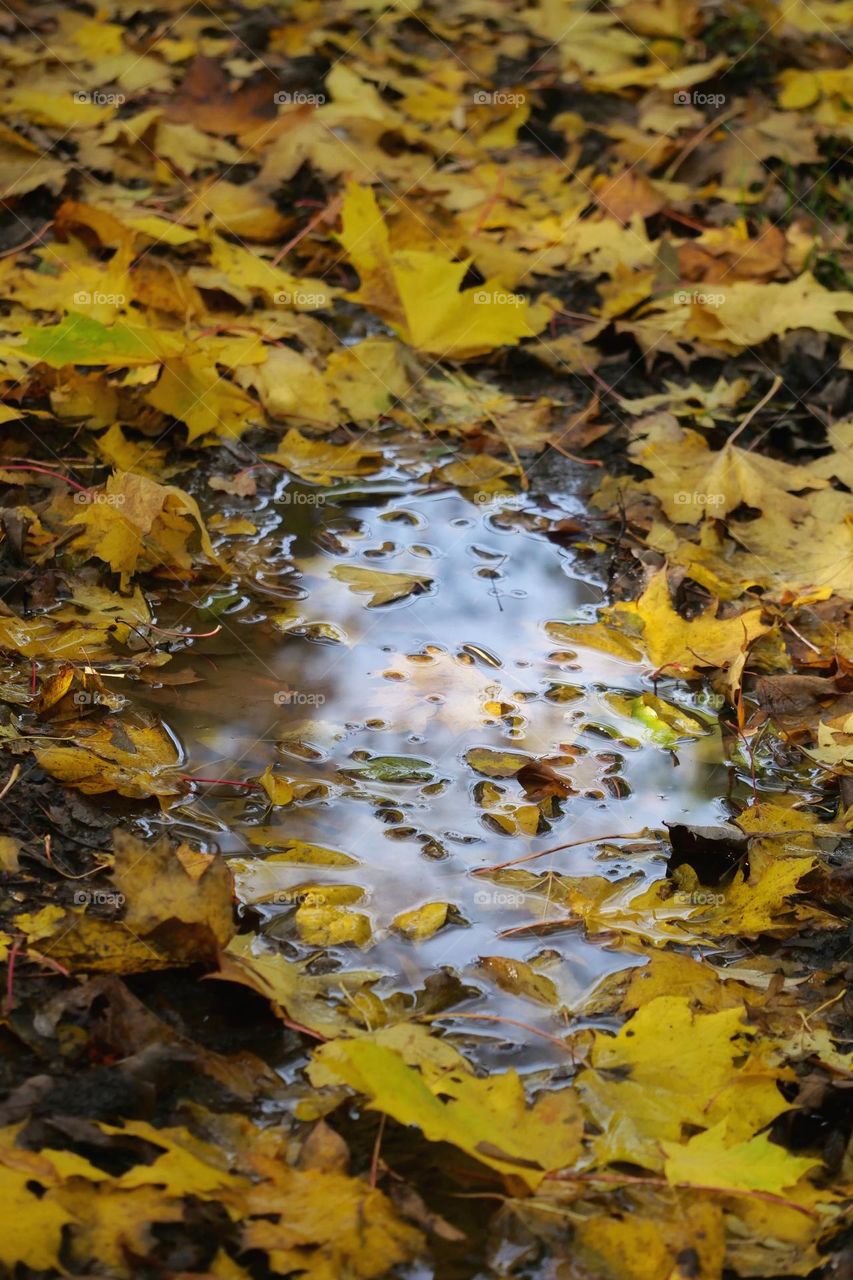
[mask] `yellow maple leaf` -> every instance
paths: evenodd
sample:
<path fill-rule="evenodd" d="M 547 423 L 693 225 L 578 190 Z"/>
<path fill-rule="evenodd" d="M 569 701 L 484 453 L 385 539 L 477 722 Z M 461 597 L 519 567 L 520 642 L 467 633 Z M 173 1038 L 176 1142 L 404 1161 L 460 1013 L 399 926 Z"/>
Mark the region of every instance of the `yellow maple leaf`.
<path fill-rule="evenodd" d="M 778 1194 L 797 1183 L 803 1175 L 821 1163 L 813 1157 L 795 1157 L 780 1146 L 770 1141 L 766 1134 L 760 1134 L 746 1141 L 731 1143 L 727 1141 L 728 1125 L 724 1118 L 712 1128 L 693 1137 L 685 1144 L 662 1142 L 666 1157 L 665 1172 L 668 1180 L 673 1186 L 686 1183 L 704 1187 L 710 1186 L 734 1190 L 754 1190 Z"/>
<path fill-rule="evenodd" d="M 748 1138 L 786 1109 L 787 1105 L 775 1082 L 777 1074 L 754 1054 L 744 1061 L 752 1033 L 745 1024 L 743 1005 L 707 1013 L 694 1013 L 690 996 L 661 996 L 642 1006 L 615 1036 L 596 1032 L 590 1066 L 581 1073 L 576 1083 L 587 1111 L 603 1131 L 593 1145 L 600 1164 L 627 1161 L 653 1169 L 662 1168 L 661 1140 L 680 1141 L 684 1124 L 707 1128 L 728 1117 L 733 1142 Z"/>
<path fill-rule="evenodd" d="M 705 439 L 698 432 L 686 430 L 665 418 L 654 422 L 642 433 L 643 440 L 632 445 L 629 450 L 637 462 L 653 474 L 643 485 L 658 498 L 668 518 L 677 523 L 693 523 L 703 518 L 720 518 L 743 504 L 752 508 L 780 512 L 789 520 L 801 519 L 809 512 L 808 502 L 794 494 L 805 489 L 824 489 L 828 482 L 809 468 L 795 465 L 729 444 L 716 451 L 710 449 Z"/>
<path fill-rule="evenodd" d="M 71 522 L 83 528 L 74 548 L 82 547 L 110 565 L 113 571 L 122 575 L 122 589 L 126 591 L 131 575 L 139 569 L 160 566 L 186 573 L 194 561 L 188 547 L 189 538 L 195 533 L 206 556 L 215 563 L 219 563 L 195 500 L 178 487 L 161 485 L 144 475 L 118 471 L 107 480 L 103 493 L 93 494 L 80 504 L 81 509 Z"/>
<path fill-rule="evenodd" d="M 689 337 L 735 353 L 749 346 L 756 346 L 773 336 L 781 335 L 793 329 L 807 328 L 848 338 L 852 335 L 850 329 L 839 317 L 839 313 L 853 313 L 853 291 L 831 291 L 820 284 L 811 273 L 805 272 L 794 280 L 783 282 L 759 282 L 737 281 L 694 296 L 698 299 L 684 309 Z"/>
<path fill-rule="evenodd" d="M 380 315 L 405 340 L 419 350 L 442 356 L 467 358 L 503 345 L 515 345 L 521 338 L 534 336 L 527 300 L 502 288 L 496 281 L 486 281 L 481 288 L 459 291 L 471 261 L 454 262 L 435 252 L 416 249 L 392 249 L 389 232 L 371 189 L 350 183 L 344 200 L 340 240 L 360 277 L 361 287 L 352 297 Z"/>
<path fill-rule="evenodd" d="M 753 640 L 770 629 L 761 619 L 761 609 L 755 608 L 728 619 L 715 618 L 713 608 L 691 620 L 683 619 L 673 607 L 668 588 L 666 570 L 661 568 L 653 577 L 638 601 L 614 606 L 611 612 L 616 619 L 637 620 L 642 625 L 642 640 L 647 653 L 656 668 L 666 668 L 688 678 L 695 676 L 709 668 L 724 668 L 735 662 L 745 651 Z"/>
<path fill-rule="evenodd" d="M 314 1083 L 345 1083 L 371 1098 L 371 1107 L 384 1112 L 401 1123 L 417 1125 L 430 1141 L 448 1141 L 503 1174 L 515 1174 L 535 1190 L 547 1171 L 572 1165 L 579 1154 L 583 1121 L 574 1089 L 540 1093 L 532 1107 L 528 1106 L 522 1081 L 514 1070 L 479 1080 L 464 1061 L 439 1067 L 428 1050 L 414 1041 L 405 1049 L 391 1046 L 381 1031 L 373 1035 L 332 1042 L 315 1051 L 309 1074 Z"/>

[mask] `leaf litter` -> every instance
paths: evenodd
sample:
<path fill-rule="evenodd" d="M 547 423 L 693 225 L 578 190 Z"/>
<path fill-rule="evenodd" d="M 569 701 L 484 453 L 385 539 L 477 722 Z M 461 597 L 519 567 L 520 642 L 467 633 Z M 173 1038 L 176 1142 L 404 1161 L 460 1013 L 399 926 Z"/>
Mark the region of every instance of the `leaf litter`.
<path fill-rule="evenodd" d="M 3 1055 L 0 1265 L 8 1276 L 265 1277 L 498 1276 L 587 1280 L 842 1277 L 850 1266 L 849 843 L 853 802 L 851 404 L 853 281 L 849 246 L 850 4 L 544 0 L 527 8 L 329 6 L 130 9 L 112 1 L 5 16 L 0 151 L 1 670 Z"/>

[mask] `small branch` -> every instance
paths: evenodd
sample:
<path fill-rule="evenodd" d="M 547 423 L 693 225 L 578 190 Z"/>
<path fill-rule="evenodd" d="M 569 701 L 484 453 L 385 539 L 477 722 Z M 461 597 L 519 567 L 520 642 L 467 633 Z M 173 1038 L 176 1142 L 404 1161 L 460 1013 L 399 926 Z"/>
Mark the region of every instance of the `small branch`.
<path fill-rule="evenodd" d="M 734 441 L 745 429 L 758 413 L 775 395 L 782 385 L 783 381 L 781 375 L 777 375 L 773 383 L 768 391 L 762 399 L 755 405 L 732 435 L 728 439 L 726 444 L 731 445 Z"/>
<path fill-rule="evenodd" d="M 641 838 L 650 834 L 647 829 L 639 832 L 595 835 L 575 840 L 543 850 L 530 853 L 516 859 L 485 867 L 475 869 L 472 874 L 477 875 L 483 875 L 521 864 L 563 850 L 588 844 L 594 844 L 609 840 L 621 840 Z"/>

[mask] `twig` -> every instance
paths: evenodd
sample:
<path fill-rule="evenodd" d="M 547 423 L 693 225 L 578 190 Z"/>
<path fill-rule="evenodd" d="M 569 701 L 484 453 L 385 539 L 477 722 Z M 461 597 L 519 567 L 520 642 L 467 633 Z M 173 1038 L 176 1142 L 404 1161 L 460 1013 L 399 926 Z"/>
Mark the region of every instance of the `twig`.
<path fill-rule="evenodd" d="M 258 790 L 263 790 L 260 784 L 241 781 L 231 780 L 223 778 L 211 778 L 194 775 L 180 774 L 182 780 L 194 783 L 229 786 L 245 789 Z"/>
<path fill-rule="evenodd" d="M 820 649 L 805 637 L 788 621 L 783 621 L 783 626 L 789 630 L 805 645 L 815 653 L 820 653 Z"/>
<path fill-rule="evenodd" d="M 483 225 L 490 214 L 494 206 L 502 196 L 503 189 L 505 182 L 505 169 L 500 169 L 497 181 L 493 190 L 489 195 L 483 205 L 477 221 L 472 231 L 472 235 L 477 235 L 482 229 Z"/>
<path fill-rule="evenodd" d="M 744 430 L 760 410 L 771 400 L 782 385 L 783 381 L 781 375 L 777 375 L 773 383 L 768 391 L 765 395 L 752 409 L 746 416 L 739 426 L 726 442 L 727 445 L 731 445 L 734 441 Z"/>
<path fill-rule="evenodd" d="M 164 635 L 185 639 L 190 639 L 209 638 L 217 635 L 222 629 L 221 625 L 217 625 L 213 630 L 204 633 L 186 632 L 176 630 L 166 629 L 149 622 L 146 625 L 152 630 Z"/>
<path fill-rule="evenodd" d="M 599 460 L 585 459 L 581 458 L 564 449 L 560 444 L 550 437 L 546 437 L 546 443 L 566 458 L 582 465 L 601 467 L 605 464 Z"/>
<path fill-rule="evenodd" d="M 46 475 L 54 479 L 62 481 L 80 492 L 89 494 L 90 490 L 72 479 L 48 468 L 32 464 L 27 465 L 17 464 L 4 464 L 0 460 L 0 470 L 13 471 L 22 471 Z"/>
<path fill-rule="evenodd" d="M 52 220 L 45 223 L 39 232 L 36 233 L 27 240 L 8 249 L 0 253 L 0 259 L 2 259 L 27 249 L 40 240 L 43 236 L 53 225 Z"/>
<path fill-rule="evenodd" d="M 14 977 L 16 961 L 21 948 L 22 942 L 22 938 L 16 938 L 9 954 L 6 981 L 6 992 L 3 1010 L 4 1016 L 8 1016 L 12 1009 L 14 1001 Z"/>
<path fill-rule="evenodd" d="M 519 858 L 486 867 L 474 869 L 473 875 L 484 875 L 536 859 L 546 855 L 582 845 L 599 843 L 608 840 L 620 840 L 641 838 L 649 834 L 648 829 L 639 832 L 596 835 L 582 838 L 543 850 L 530 853 Z"/>
<path fill-rule="evenodd" d="M 20 763 L 16 763 L 12 769 L 9 777 L 0 791 L 0 801 L 2 801 L 14 785 L 21 772 L 21 767 Z"/>
<path fill-rule="evenodd" d="M 689 140 L 670 164 L 662 177 L 662 181 L 671 181 L 674 175 L 691 153 L 712 133 L 740 113 L 741 108 L 737 107 L 710 121 Z"/>
<path fill-rule="evenodd" d="M 370 1171 L 369 1184 L 371 1188 L 375 1188 L 377 1181 L 380 1152 L 386 1121 L 386 1116 L 383 1112 L 381 1116 L 376 1138 L 373 1149 Z"/>
<path fill-rule="evenodd" d="M 314 215 L 302 230 L 282 247 L 272 260 L 272 266 L 277 266 L 283 257 L 289 252 L 318 225 L 324 221 L 331 221 L 337 214 L 343 199 L 342 194 L 334 197 L 331 201 Z"/>
<path fill-rule="evenodd" d="M 521 459 L 511 438 L 504 431 L 493 415 L 486 408 L 486 415 L 507 449 L 517 469 L 521 488 L 524 492 L 529 489 L 529 483 Z"/>

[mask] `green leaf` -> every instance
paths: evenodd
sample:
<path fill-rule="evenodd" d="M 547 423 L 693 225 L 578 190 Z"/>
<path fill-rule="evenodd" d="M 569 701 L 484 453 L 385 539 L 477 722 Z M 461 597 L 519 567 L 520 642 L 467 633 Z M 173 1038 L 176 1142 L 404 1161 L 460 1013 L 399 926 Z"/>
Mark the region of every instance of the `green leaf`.
<path fill-rule="evenodd" d="M 395 784 L 411 784 L 431 781 L 434 776 L 434 769 L 429 761 L 403 756 L 377 756 L 367 762 L 353 766 L 348 766 L 345 772 L 355 772 L 366 780 Z"/>
<path fill-rule="evenodd" d="M 182 350 L 183 342 L 177 335 L 144 327 L 132 327 L 119 323 L 107 326 L 92 318 L 70 312 L 59 324 L 50 326 L 27 326 L 21 331 L 27 342 L 14 350 L 58 370 L 68 365 L 107 366 L 143 365 L 157 362 Z"/>

